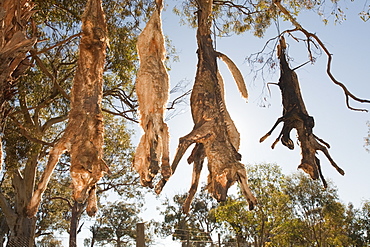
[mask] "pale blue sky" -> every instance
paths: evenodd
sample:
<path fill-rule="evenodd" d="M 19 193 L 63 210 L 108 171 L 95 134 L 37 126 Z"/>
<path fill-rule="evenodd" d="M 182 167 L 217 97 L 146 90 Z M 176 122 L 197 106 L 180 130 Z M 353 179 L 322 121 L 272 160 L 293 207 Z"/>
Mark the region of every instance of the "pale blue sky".
<path fill-rule="evenodd" d="M 370 181 L 367 177 L 370 173 L 370 154 L 366 152 L 363 146 L 367 130 L 366 121 L 370 120 L 369 113 L 352 111 L 346 108 L 344 95 L 340 87 L 334 85 L 326 74 L 326 56 L 322 55 L 314 65 L 309 64 L 297 70 L 302 92 L 309 114 L 314 116 L 316 124 L 314 130 L 315 134 L 331 144 L 330 152 L 333 158 L 345 171 L 346 175 L 342 178 L 320 152 L 319 156 L 325 177 L 332 180 L 338 187 L 341 198 L 345 202 L 353 202 L 358 207 L 362 199 L 370 199 Z M 280 92 L 277 86 L 270 85 L 271 96 L 268 100 L 270 107 L 262 107 L 258 104 L 262 91 L 263 82 L 261 78 L 254 81 L 249 66 L 244 59 L 251 54 L 260 51 L 267 40 L 277 35 L 276 27 L 271 27 L 265 37 L 261 39 L 248 34 L 217 39 L 217 50 L 226 54 L 238 65 L 244 76 L 250 94 L 249 103 L 245 103 L 238 92 L 235 84 L 225 65 L 220 60 L 219 65 L 225 81 L 226 105 L 241 135 L 241 151 L 243 164 L 252 163 L 270 162 L 279 164 L 287 174 L 295 170 L 300 162 L 300 151 L 298 145 L 293 152 L 279 143 L 273 151 L 270 147 L 280 131 L 280 127 L 264 142 L 259 144 L 259 139 L 267 132 L 281 115 L 282 109 Z M 326 26 L 315 13 L 307 11 L 296 19 L 309 31 L 318 35 L 333 55 L 332 72 L 337 79 L 345 84 L 350 91 L 360 98 L 370 98 L 370 23 L 363 22 L 357 15 L 364 7 L 357 3 L 347 2 L 347 20 L 340 24 L 334 25 L 332 21 Z M 170 74 L 171 86 L 184 79 L 193 83 L 196 70 L 197 57 L 196 52 L 195 30 L 185 26 L 179 26 L 179 18 L 173 14 L 170 6 L 163 14 L 163 27 L 165 35 L 169 36 L 177 50 L 180 61 L 172 64 Z M 171 139 L 171 156 L 172 158 L 178 143 L 178 138 L 189 133 L 193 126 L 189 107 L 187 112 L 169 120 Z M 191 168 L 183 159 L 179 166 L 179 170 L 171 177 L 169 186 L 165 187 L 164 194 L 175 188 L 186 191 L 189 187 L 191 175 Z M 294 67 L 307 61 L 306 50 L 301 41 L 298 47 L 294 47 L 289 55 L 295 59 L 292 65 Z M 266 82 L 277 82 L 279 74 L 277 70 L 271 77 L 266 76 Z M 370 109 L 370 104 L 361 104 L 351 101 L 352 106 Z M 290 38 L 286 41 L 296 46 Z"/>
<path fill-rule="evenodd" d="M 331 145 L 329 152 L 338 165 L 346 171 L 345 176 L 341 176 L 331 165 L 323 154 L 319 154 L 325 179 L 332 181 L 338 188 L 340 199 L 345 203 L 353 202 L 356 207 L 360 207 L 363 200 L 370 199 L 370 153 L 366 152 L 363 146 L 367 130 L 366 121 L 370 120 L 369 113 L 352 111 L 347 108 L 342 90 L 337 86 L 333 84 L 326 74 L 326 56 L 322 55 L 314 65 L 309 64 L 296 71 L 300 80 L 301 88 L 308 112 L 315 118 L 315 124 L 314 133 Z M 217 50 L 226 54 L 238 65 L 244 76 L 250 94 L 249 103 L 245 103 L 238 92 L 235 84 L 225 65 L 219 62 L 220 69 L 225 81 L 226 105 L 241 135 L 241 147 L 239 151 L 242 155 L 242 163 L 249 164 L 266 162 L 276 163 L 282 167 L 285 175 L 295 171 L 300 163 L 300 148 L 296 145 L 294 152 L 278 143 L 273 151 L 270 147 L 281 129 L 281 124 L 272 135 L 261 144 L 258 140 L 267 132 L 281 115 L 282 109 L 280 92 L 277 86 L 271 86 L 271 96 L 268 100 L 270 107 L 260 107 L 258 103 L 262 92 L 263 81 L 261 79 L 253 80 L 249 65 L 245 62 L 245 58 L 251 54 L 260 51 L 267 40 L 277 35 L 276 29 L 273 25 L 268 31 L 264 38 L 260 39 L 248 34 L 217 39 Z M 297 19 L 307 30 L 318 35 L 333 55 L 332 72 L 337 79 L 345 84 L 356 96 L 370 99 L 370 23 L 364 23 L 357 14 L 364 9 L 361 1 L 348 2 L 344 4 L 344 10 L 348 19 L 341 24 L 334 25 L 332 20 L 326 26 L 315 13 L 307 11 L 300 15 Z M 173 2 L 178 4 L 182 1 L 166 1 L 170 5 L 163 14 L 163 30 L 176 48 L 180 61 L 171 65 L 170 78 L 172 87 L 181 80 L 187 80 L 193 83 L 197 64 L 195 30 L 188 27 L 179 25 L 179 18 L 172 13 Z M 192 167 L 186 163 L 187 152 L 177 170 L 165 187 L 160 198 L 173 196 L 174 194 L 187 192 L 190 186 Z M 171 136 L 171 157 L 174 156 L 179 138 L 189 133 L 193 127 L 189 107 L 185 113 L 174 118 L 168 122 Z M 295 58 L 292 67 L 306 62 L 307 58 L 302 41 L 298 47 L 292 48 L 289 55 Z M 145 217 L 161 219 L 159 212 L 155 213 L 155 208 L 159 203 L 159 199 L 151 198 L 146 205 L 147 213 Z M 278 70 L 274 75 L 266 76 L 267 82 L 277 82 L 279 74 Z M 361 105 L 352 101 L 352 106 L 370 109 L 370 104 Z M 204 183 L 208 172 L 205 166 L 202 173 Z M 289 23 L 280 22 L 281 26 L 292 27 Z M 289 43 L 293 44 L 292 39 L 286 39 Z"/>
<path fill-rule="evenodd" d="M 370 118 L 369 113 L 352 111 L 347 108 L 342 90 L 331 82 L 326 73 L 326 56 L 322 55 L 314 65 L 309 64 L 297 70 L 301 88 L 308 112 L 315 118 L 314 133 L 331 145 L 329 152 L 338 165 L 346 171 L 345 176 L 341 176 L 331 165 L 323 154 L 319 154 L 324 175 L 327 180 L 331 180 L 338 188 L 340 199 L 345 203 L 353 202 L 356 207 L 360 207 L 363 200 L 370 200 L 370 155 L 363 146 L 368 129 L 366 123 Z M 226 105 L 241 135 L 241 146 L 239 151 L 242 155 L 243 164 L 267 163 L 276 163 L 281 166 L 285 175 L 296 171 L 301 159 L 299 148 L 296 144 L 294 152 L 278 143 L 273 151 L 270 147 L 280 131 L 281 124 L 265 142 L 259 144 L 259 139 L 267 132 L 281 115 L 282 109 L 280 92 L 277 86 L 270 86 L 272 96 L 268 99 L 269 107 L 262 107 L 258 105 L 262 91 L 263 82 L 260 78 L 254 81 L 250 68 L 245 60 L 249 55 L 261 50 L 267 40 L 277 35 L 276 29 L 273 25 L 262 39 L 248 34 L 217 39 L 217 50 L 227 55 L 238 65 L 244 76 L 250 95 L 248 104 L 242 99 L 231 76 L 223 63 L 219 62 L 220 69 L 225 81 Z M 362 1 L 348 2 L 343 7 L 348 19 L 341 24 L 334 25 L 332 20 L 326 27 L 316 13 L 308 11 L 301 14 L 297 19 L 307 30 L 318 35 L 333 55 L 332 72 L 337 79 L 345 84 L 356 96 L 370 99 L 370 22 L 366 23 L 359 18 L 358 13 L 363 10 Z M 163 29 L 176 49 L 181 61 L 171 64 L 170 79 L 172 87 L 182 80 L 187 80 L 192 84 L 195 76 L 197 60 L 195 30 L 179 24 L 179 17 L 172 12 L 172 6 L 183 1 L 165 1 L 169 5 L 163 13 Z M 163 220 L 156 208 L 166 196 L 171 197 L 175 194 L 187 192 L 190 187 L 192 168 L 187 163 L 188 152 L 181 161 L 176 172 L 170 179 L 159 198 L 149 195 L 147 197 L 146 210 L 143 216 L 146 220 L 154 219 Z M 174 156 L 179 138 L 189 133 L 193 127 L 189 106 L 184 113 L 169 120 L 171 149 L 170 158 Z M 291 50 L 290 56 L 294 57 L 293 67 L 305 62 L 307 58 L 302 42 Z M 181 246 L 168 238 L 167 240 L 158 240 L 155 246 Z M 267 82 L 277 82 L 279 75 L 277 70 L 272 76 L 266 76 Z M 370 109 L 370 104 L 360 105 L 352 101 L 352 106 Z M 205 166 L 201 175 L 204 183 L 208 172 Z M 142 131 L 138 127 L 138 133 L 134 139 L 138 142 Z M 281 28 L 292 26 L 288 23 L 280 22 Z M 292 39 L 286 39 L 289 43 L 293 44 Z M 80 240 L 85 236 L 80 235 Z"/>

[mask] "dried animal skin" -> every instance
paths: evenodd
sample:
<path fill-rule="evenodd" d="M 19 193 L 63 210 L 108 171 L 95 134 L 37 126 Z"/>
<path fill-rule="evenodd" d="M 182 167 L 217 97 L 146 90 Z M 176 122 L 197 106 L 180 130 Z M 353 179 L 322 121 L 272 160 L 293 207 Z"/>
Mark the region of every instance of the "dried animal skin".
<path fill-rule="evenodd" d="M 79 203 L 85 203 L 87 199 L 87 213 L 91 216 L 95 214 L 96 210 L 96 184 L 109 169 L 103 160 L 103 117 L 101 108 L 101 104 L 103 93 L 103 71 L 104 67 L 107 42 L 107 33 L 105 17 L 101 4 L 101 0 L 88 0 L 83 17 L 82 18 L 82 36 L 79 48 L 80 53 L 76 71 L 71 92 L 71 109 L 69 115 L 69 120 L 63 136 L 50 151 L 49 160 L 30 202 L 27 207 L 27 214 L 30 218 L 35 215 L 41 200 L 41 196 L 45 190 L 51 175 L 60 157 L 64 152 L 69 151 L 71 158 L 71 166 L 70 171 L 73 187 L 73 198 Z"/>
<path fill-rule="evenodd" d="M 142 185 L 152 187 L 152 181 L 156 174 L 161 170 L 162 178 L 167 180 L 171 174 L 169 159 L 169 136 L 168 127 L 164 120 L 164 115 L 168 99 L 169 89 L 169 77 L 164 63 L 165 57 L 165 46 L 160 14 L 162 9 L 162 1 L 157 1 L 157 6 L 146 26 L 138 38 L 137 47 L 140 63 L 140 67 L 137 74 L 136 83 L 136 91 L 139 105 L 138 109 L 140 114 L 140 124 L 144 132 L 137 147 L 134 159 L 133 165 L 140 175 Z"/>
<path fill-rule="evenodd" d="M 197 190 L 199 184 L 200 174 L 203 167 L 204 160 L 206 156 L 203 143 L 197 143 L 187 160 L 188 164 L 194 163 L 193 165 L 193 169 L 191 185 L 188 195 L 184 203 L 183 208 L 183 212 L 188 213 L 189 212 L 191 203 L 194 197 Z M 237 151 L 239 149 L 240 141 L 240 135 L 231 117 L 225 106 L 224 111 L 224 115 L 227 132 L 231 143 Z M 223 79 L 220 73 L 218 71 L 217 76 L 219 87 L 221 91 L 222 100 L 225 101 L 224 94 L 224 84 Z"/>
<path fill-rule="evenodd" d="M 331 157 L 327 149 L 329 145 L 313 134 L 314 121 L 313 117 L 308 115 L 301 93 L 297 75 L 294 71 L 290 69 L 286 57 L 286 46 L 284 37 L 281 37 L 278 49 L 278 56 L 280 60 L 280 69 L 281 73 L 278 85 L 279 85 L 281 91 L 283 104 L 283 116 L 278 119 L 270 131 L 260 139 L 260 142 L 264 141 L 270 135 L 280 122 L 284 122 L 283 127 L 278 137 L 271 147 L 273 148 L 280 139 L 283 145 L 287 146 L 290 149 L 294 149 L 294 144 L 290 137 L 290 133 L 293 128 L 297 129 L 298 139 L 300 143 L 302 159 L 301 158 L 301 163 L 298 167 L 310 175 L 311 179 L 316 179 L 320 178 L 322 180 L 324 187 L 328 187 L 321 170 L 320 161 L 316 156 L 316 151 L 319 150 L 323 152 L 330 162 L 342 176 L 345 172 L 340 168 L 337 165 Z"/>
<path fill-rule="evenodd" d="M 248 92 L 246 87 L 244 81 L 243 77 L 240 71 L 232 60 L 224 54 L 217 52 L 218 57 L 224 62 L 225 62 L 233 76 L 234 79 L 238 87 L 238 89 L 244 99 L 248 100 Z"/>
<path fill-rule="evenodd" d="M 199 6 L 198 15 L 198 28 L 197 32 L 198 50 L 198 64 L 196 77 L 191 96 L 191 107 L 194 124 L 193 130 L 187 135 L 181 138 L 178 147 L 174 160 L 171 167 L 174 172 L 180 160 L 189 146 L 194 143 L 196 144 L 187 162 L 194 162 L 192 185 L 187 199 L 183 207 L 184 212 L 189 211 L 190 204 L 198 185 L 200 172 L 203 164 L 204 158 L 207 157 L 209 174 L 207 189 L 217 201 L 225 201 L 229 187 L 237 181 L 241 186 L 242 191 L 248 202 L 251 210 L 258 203 L 248 187 L 245 166 L 240 162 L 241 156 L 237 151 L 239 144 L 239 135 L 226 109 L 223 94 L 222 80 L 218 72 L 216 59 L 219 55 L 213 48 L 210 29 L 211 23 L 209 19 L 212 10 L 212 1 L 202 0 L 197 2 Z M 155 190 L 160 191 L 165 183 L 165 181 L 161 181 L 162 183 Z"/>

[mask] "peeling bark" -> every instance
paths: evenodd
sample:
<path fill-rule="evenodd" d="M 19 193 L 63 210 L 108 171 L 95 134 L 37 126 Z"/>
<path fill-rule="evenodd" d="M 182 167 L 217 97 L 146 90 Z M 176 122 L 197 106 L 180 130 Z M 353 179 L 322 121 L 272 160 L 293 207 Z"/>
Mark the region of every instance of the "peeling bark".
<path fill-rule="evenodd" d="M 301 163 L 298 167 L 310 175 L 313 180 L 320 178 L 322 180 L 324 187 L 328 187 L 321 170 L 320 161 L 316 156 L 316 152 L 319 150 L 323 152 L 333 166 L 342 175 L 344 175 L 344 171 L 340 168 L 337 165 L 331 157 L 327 149 L 331 146 L 313 134 L 314 118 L 308 115 L 301 93 L 297 74 L 290 68 L 286 58 L 286 46 L 284 37 L 281 37 L 278 49 L 278 55 L 280 62 L 280 71 L 281 73 L 278 85 L 281 91 L 283 107 L 283 116 L 278 119 L 270 131 L 259 140 L 262 142 L 270 135 L 280 122 L 284 123 L 282 130 L 272 146 L 273 149 L 279 140 L 281 140 L 282 144 L 290 149 L 294 149 L 294 144 L 290 137 L 290 133 L 292 129 L 297 129 L 298 139 L 300 143 L 302 159 L 301 158 Z"/>
<path fill-rule="evenodd" d="M 30 38 L 26 37 L 26 31 L 27 23 L 34 12 L 33 10 L 34 4 L 30 1 L 0 0 L 0 168 L 3 160 L 1 140 L 1 136 L 6 118 L 11 109 L 9 107 L 7 103 L 15 95 L 14 87 L 16 83 L 16 79 L 23 74 L 30 64 L 26 57 L 26 55 L 30 50 L 36 41 L 36 38 Z"/>
<path fill-rule="evenodd" d="M 144 132 L 137 147 L 134 159 L 133 165 L 140 175 L 142 185 L 152 187 L 152 180 L 161 169 L 162 179 L 166 180 L 171 176 L 171 171 L 169 161 L 169 136 L 168 127 L 164 120 L 164 114 L 168 100 L 169 88 L 169 77 L 164 63 L 165 57 L 165 46 L 160 14 L 163 7 L 161 1 L 157 1 L 156 8 L 146 26 L 138 38 L 137 47 L 140 62 L 140 66 L 136 80 L 136 91 L 139 105 L 138 109 L 140 114 L 140 124 Z"/>
<path fill-rule="evenodd" d="M 188 161 L 189 163 L 193 162 L 194 166 L 192 184 L 189 194 L 183 208 L 186 213 L 189 209 L 190 205 L 197 188 L 199 180 L 199 176 L 205 156 L 208 160 L 208 168 L 209 172 L 207 190 L 219 201 L 225 201 L 229 187 L 237 181 L 239 182 L 242 191 L 249 204 L 249 208 L 253 209 L 257 202 L 250 189 L 247 183 L 247 174 L 244 166 L 240 161 L 242 156 L 236 151 L 239 147 L 239 135 L 226 109 L 223 97 L 223 85 L 221 77 L 218 72 L 216 57 L 220 56 L 226 62 L 233 72 L 234 77 L 242 85 L 242 76 L 235 73 L 236 66 L 232 64 L 223 56 L 218 53 L 214 50 L 211 35 L 211 23 L 210 18 L 212 10 L 212 1 L 206 0 L 198 0 L 198 28 L 197 32 L 198 50 L 198 63 L 196 77 L 191 96 L 191 107 L 194 124 L 193 130 L 187 135 L 181 138 L 174 160 L 171 167 L 174 172 L 180 160 L 189 146 L 194 143 L 196 144 Z M 166 181 L 162 181 L 157 187 L 157 193 L 160 192 Z"/>
<path fill-rule="evenodd" d="M 27 37 L 27 29 L 29 20 L 35 12 L 33 9 L 34 5 L 31 1 L 27 0 L 22 1 L 8 0 L 0 0 L 0 168 L 2 168 L 3 157 L 2 152 L 2 136 L 6 119 L 8 115 L 12 110 L 8 104 L 13 98 L 16 92 L 15 89 L 18 79 L 30 67 L 30 62 L 26 58 L 27 54 L 35 43 L 37 39 L 34 37 Z M 7 226 L 10 232 L 8 239 L 8 246 L 33 246 L 34 235 L 36 219 L 34 218 L 29 219 L 25 216 L 24 211 L 25 206 L 31 195 L 27 193 L 29 187 L 33 187 L 34 176 L 30 180 L 29 177 L 33 175 L 32 170 L 34 164 L 35 152 L 32 151 L 31 158 L 27 162 L 24 179 L 19 173 L 14 173 L 12 181 L 16 192 L 13 207 L 8 203 L 4 195 L 0 193 L 0 207 L 5 217 Z"/>
<path fill-rule="evenodd" d="M 49 160 L 30 202 L 27 207 L 27 215 L 32 216 L 36 214 L 42 195 L 45 190 L 51 175 L 60 157 L 64 152 L 69 151 L 71 158 L 71 166 L 70 171 L 74 190 L 73 197 L 77 203 L 83 204 L 87 199 L 88 204 L 87 210 L 94 209 L 88 215 L 94 215 L 96 202 L 94 202 L 95 185 L 108 170 L 107 166 L 103 160 L 103 117 L 101 108 L 101 104 L 103 93 L 103 80 L 102 76 L 104 67 L 107 41 L 107 29 L 103 10 L 101 0 L 88 0 L 85 11 L 82 17 L 82 36 L 79 48 L 80 53 L 76 71 L 71 92 L 71 109 L 69 115 L 69 120 L 64 134 L 51 150 L 49 156 Z M 88 201 L 87 198 L 93 199 Z"/>

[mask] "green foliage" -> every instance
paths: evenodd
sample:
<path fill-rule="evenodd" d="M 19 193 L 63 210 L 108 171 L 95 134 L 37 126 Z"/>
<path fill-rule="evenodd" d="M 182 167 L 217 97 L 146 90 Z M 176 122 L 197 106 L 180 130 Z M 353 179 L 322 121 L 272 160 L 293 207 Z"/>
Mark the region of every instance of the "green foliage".
<path fill-rule="evenodd" d="M 113 203 L 109 203 L 102 207 L 93 226 L 90 227 L 90 232 L 91 230 L 93 236 L 92 239 L 84 241 L 87 243 L 91 243 L 93 241 L 100 246 L 106 246 L 107 244 L 111 244 L 114 246 L 133 246 L 136 238 L 136 224 L 142 222 L 142 219 L 138 215 L 140 212 L 143 205 L 137 203 L 133 204 L 127 203 L 122 201 L 118 201 Z M 147 235 L 148 238 L 147 241 L 150 242 L 150 235 Z"/>
<path fill-rule="evenodd" d="M 292 217 L 291 211 L 289 207 L 289 199 L 287 195 L 283 193 L 284 181 L 284 177 L 279 166 L 272 164 L 261 164 L 248 167 L 249 185 L 258 200 L 258 205 L 256 209 L 252 211 L 248 211 L 248 206 L 244 199 L 241 195 L 235 199 L 231 198 L 216 209 L 216 217 L 217 221 L 222 222 L 231 228 L 236 236 L 238 243 L 249 243 L 254 241 L 257 246 L 262 246 L 262 243 L 269 241 L 282 233 L 281 225 Z"/>
<path fill-rule="evenodd" d="M 188 242 L 198 241 L 207 242 L 211 241 L 211 233 L 220 226 L 216 221 L 215 214 L 216 201 L 203 189 L 195 195 L 188 214 L 184 214 L 182 207 L 188 194 L 176 194 L 171 201 L 167 199 L 161 204 L 165 207 L 164 211 L 161 211 L 161 215 L 164 215 L 164 220 L 158 233 L 162 236 L 167 236 L 172 235 L 173 239 L 184 241 L 190 240 Z"/>
<path fill-rule="evenodd" d="M 365 246 L 369 243 L 367 237 L 369 217 L 369 203 L 365 202 L 360 210 L 355 210 L 351 204 L 347 207 L 340 202 L 335 187 L 330 183 L 326 191 L 318 181 L 313 181 L 301 172 L 284 177 L 278 165 L 262 164 L 249 167 L 249 184 L 259 201 L 258 207 L 252 211 L 248 211 L 248 205 L 240 195 L 236 198 L 232 197 L 215 209 L 217 222 L 223 223 L 225 229 L 223 239 L 230 243 L 233 239 L 240 244 L 253 244 L 253 246 Z"/>
<path fill-rule="evenodd" d="M 37 247 L 63 247 L 62 241 L 59 240 L 54 238 L 53 235 L 49 234 L 50 235 L 43 236 L 41 240 L 37 241 L 36 246 Z"/>
<path fill-rule="evenodd" d="M 273 0 L 244 1 L 242 0 L 229 1 L 223 0 L 215 0 L 213 6 L 213 22 L 219 36 L 234 34 L 239 34 L 250 31 L 257 37 L 263 37 L 265 32 L 272 24 L 277 23 L 279 19 L 285 21 L 289 21 L 287 17 L 275 7 Z M 328 1 L 314 0 L 305 1 L 299 0 L 286 0 L 281 2 L 293 17 L 297 17 L 300 12 L 307 10 L 315 11 L 318 15 L 322 16 L 323 21 L 327 23 L 329 18 L 333 17 L 335 22 L 340 22 L 345 19 L 345 13 L 338 4 L 339 0 Z M 174 8 L 174 13 L 183 17 L 182 24 L 187 23 L 193 27 L 197 26 L 195 13 L 197 10 L 197 5 L 195 0 L 191 1 L 182 1 L 180 6 L 176 5 Z M 366 16 L 365 12 L 360 16 Z"/>

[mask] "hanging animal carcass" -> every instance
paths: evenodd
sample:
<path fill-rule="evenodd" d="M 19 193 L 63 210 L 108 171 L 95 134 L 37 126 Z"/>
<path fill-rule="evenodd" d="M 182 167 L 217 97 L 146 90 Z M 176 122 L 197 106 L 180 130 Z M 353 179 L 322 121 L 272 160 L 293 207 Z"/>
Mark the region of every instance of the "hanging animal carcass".
<path fill-rule="evenodd" d="M 27 214 L 30 218 L 35 215 L 41 200 L 42 195 L 46 188 L 52 173 L 60 157 L 64 152 L 69 151 L 71 158 L 71 166 L 70 171 L 73 187 L 73 198 L 79 203 L 85 203 L 87 200 L 87 212 L 90 216 L 95 215 L 97 210 L 96 201 L 96 184 L 109 169 L 103 160 L 103 117 L 101 107 L 103 92 L 103 73 L 106 54 L 107 38 L 107 28 L 101 0 L 88 0 L 85 11 L 82 17 L 82 35 L 79 50 L 79 58 L 71 92 L 71 109 L 69 115 L 69 120 L 65 131 L 62 137 L 55 145 L 50 152 L 48 162 L 38 184 L 37 188 L 34 193 L 27 207 Z"/>
<path fill-rule="evenodd" d="M 217 63 L 217 56 L 226 62 L 234 77 L 243 96 L 247 98 L 247 93 L 241 73 L 237 69 L 235 65 L 224 55 L 215 51 L 211 37 L 211 24 L 210 17 L 212 10 L 212 1 L 200 0 L 198 3 L 198 28 L 197 32 L 198 52 L 198 61 L 196 77 L 191 96 L 191 108 L 194 125 L 193 130 L 187 135 L 181 138 L 174 160 L 171 167 L 174 172 L 180 160 L 189 146 L 195 142 L 195 146 L 188 160 L 189 163 L 194 163 L 192 185 L 187 199 L 183 208 L 185 212 L 188 212 L 193 197 L 197 189 L 201 169 L 202 169 L 204 158 L 207 157 L 209 174 L 207 189 L 217 201 L 225 201 L 229 187 L 237 181 L 239 182 L 241 189 L 249 204 L 250 209 L 253 209 L 257 202 L 250 189 L 247 183 L 247 175 L 244 165 L 240 162 L 241 156 L 237 150 L 239 147 L 239 134 L 226 109 L 223 94 L 223 86 L 222 79 L 218 72 Z M 158 194 L 161 191 L 166 181 L 162 180 L 155 189 Z"/>
<path fill-rule="evenodd" d="M 340 168 L 337 165 L 331 157 L 327 149 L 328 144 L 313 134 L 314 118 L 308 115 L 301 93 L 297 74 L 289 66 L 286 56 L 286 45 L 284 37 L 282 35 L 278 49 L 278 57 L 280 61 L 280 77 L 278 85 L 281 91 L 283 107 L 283 116 L 278 119 L 270 131 L 259 140 L 262 142 L 270 135 L 280 122 L 284 122 L 281 132 L 272 146 L 272 149 L 280 139 L 282 144 L 290 149 L 294 149 L 294 144 L 290 137 L 290 133 L 292 129 L 296 129 L 301 149 L 301 154 L 302 156 L 301 163 L 298 167 L 310 175 L 311 179 L 321 179 L 326 188 L 327 184 L 321 170 L 320 161 L 316 156 L 316 151 L 318 150 L 322 151 L 329 160 L 333 167 L 335 167 L 340 174 L 344 176 L 344 171 Z"/>
<path fill-rule="evenodd" d="M 168 127 L 164 120 L 164 115 L 168 99 L 169 89 L 169 77 L 164 63 L 165 57 L 165 46 L 160 14 L 163 7 L 162 0 L 156 0 L 156 8 L 146 26 L 138 38 L 137 47 L 140 64 L 136 80 L 136 91 L 138 99 L 140 119 L 140 124 L 144 132 L 137 147 L 134 159 L 133 165 L 135 169 L 140 175 L 142 185 L 152 187 L 152 180 L 160 170 L 163 179 L 167 180 L 171 174 L 169 159 L 169 138 Z"/>

